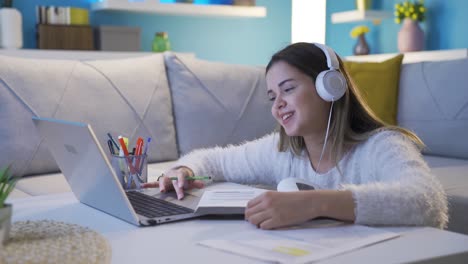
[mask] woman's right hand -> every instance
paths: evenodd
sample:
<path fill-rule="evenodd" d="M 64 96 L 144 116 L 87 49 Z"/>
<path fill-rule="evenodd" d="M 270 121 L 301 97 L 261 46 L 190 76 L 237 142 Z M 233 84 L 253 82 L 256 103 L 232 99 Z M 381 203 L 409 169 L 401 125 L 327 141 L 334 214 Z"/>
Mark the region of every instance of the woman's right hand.
<path fill-rule="evenodd" d="M 168 192 L 173 190 L 177 193 L 177 197 L 180 201 L 184 196 L 184 189 L 187 190 L 194 188 L 204 188 L 204 182 L 199 180 L 186 180 L 187 177 L 193 176 L 193 172 L 190 168 L 182 166 L 180 167 L 174 168 L 162 174 L 158 179 L 158 181 L 149 183 L 142 184 L 142 188 L 159 188 L 161 192 Z"/>

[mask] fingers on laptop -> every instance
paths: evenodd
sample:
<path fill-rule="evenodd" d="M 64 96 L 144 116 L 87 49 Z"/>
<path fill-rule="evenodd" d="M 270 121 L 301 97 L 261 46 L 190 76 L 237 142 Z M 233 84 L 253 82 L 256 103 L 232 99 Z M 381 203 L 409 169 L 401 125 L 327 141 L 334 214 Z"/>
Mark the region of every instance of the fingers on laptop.
<path fill-rule="evenodd" d="M 173 169 L 161 175 L 156 182 L 149 183 L 143 184 L 143 188 L 155 188 L 159 187 L 161 192 L 168 192 L 174 190 L 176 193 L 179 200 L 184 197 L 184 190 L 195 188 L 203 188 L 205 184 L 200 180 L 187 180 L 186 178 L 187 176 L 184 170 L 177 169 Z"/>
<path fill-rule="evenodd" d="M 176 174 L 175 172 L 175 176 L 177 177 L 177 180 L 172 180 L 172 184 L 175 191 L 179 200 L 183 198 L 184 196 L 184 187 L 186 184 L 185 175 L 183 171 L 178 170 Z"/>
<path fill-rule="evenodd" d="M 179 184 L 181 183 L 181 182 L 177 180 L 172 180 L 172 184 L 175 191 L 177 195 L 177 198 L 180 200 L 184 197 L 183 184 L 181 188 Z"/>
<path fill-rule="evenodd" d="M 170 178 L 166 176 L 164 176 L 159 179 L 159 187 L 161 192 L 166 192 L 171 190 L 172 188 L 171 189 L 172 184 Z"/>

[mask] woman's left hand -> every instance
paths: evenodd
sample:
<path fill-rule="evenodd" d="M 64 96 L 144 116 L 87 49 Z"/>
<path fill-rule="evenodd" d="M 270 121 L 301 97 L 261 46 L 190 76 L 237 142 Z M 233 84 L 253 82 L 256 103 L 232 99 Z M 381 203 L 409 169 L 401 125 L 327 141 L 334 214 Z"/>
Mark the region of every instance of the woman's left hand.
<path fill-rule="evenodd" d="M 245 218 L 251 223 L 262 229 L 272 229 L 297 224 L 303 223 L 309 220 L 320 216 L 319 209 L 320 208 L 314 198 L 314 191 L 279 192 L 273 191 L 269 191 L 262 194 L 248 202 L 245 212 Z"/>

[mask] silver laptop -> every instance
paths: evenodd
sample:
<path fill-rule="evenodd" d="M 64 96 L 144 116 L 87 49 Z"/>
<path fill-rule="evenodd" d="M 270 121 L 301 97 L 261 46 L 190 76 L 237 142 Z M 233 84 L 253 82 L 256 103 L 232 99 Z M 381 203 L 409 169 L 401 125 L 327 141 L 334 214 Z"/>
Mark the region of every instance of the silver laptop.
<path fill-rule="evenodd" d="M 106 153 L 101 146 L 93 130 L 89 124 L 46 118 L 33 117 L 33 121 L 36 126 L 41 137 L 45 142 L 69 184 L 76 198 L 82 203 L 138 226 L 146 226 L 181 220 L 198 216 L 194 211 L 200 199 L 199 195 L 187 193 L 182 201 L 177 200 L 176 196 L 173 192 L 165 194 L 160 193 L 158 189 L 124 190 L 112 166 Z"/>

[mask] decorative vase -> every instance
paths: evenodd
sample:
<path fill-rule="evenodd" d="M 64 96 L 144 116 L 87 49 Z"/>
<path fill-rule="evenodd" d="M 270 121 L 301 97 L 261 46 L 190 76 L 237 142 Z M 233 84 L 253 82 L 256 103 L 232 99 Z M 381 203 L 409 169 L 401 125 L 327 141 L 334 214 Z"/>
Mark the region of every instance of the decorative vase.
<path fill-rule="evenodd" d="M 14 49 L 18 49 L 22 47 L 23 43 L 22 26 L 22 18 L 21 14 L 17 9 L 13 8 L 5 8 L 0 8 L 0 48 Z"/>
<path fill-rule="evenodd" d="M 400 52 L 404 52 L 419 51 L 423 50 L 424 46 L 424 32 L 417 21 L 407 18 L 403 19 L 403 24 L 398 34 L 398 48 Z"/>
<path fill-rule="evenodd" d="M 9 236 L 11 223 L 12 209 L 12 205 L 10 204 L 4 204 L 4 208 L 0 208 L 0 247 L 8 240 Z"/>
<path fill-rule="evenodd" d="M 369 54 L 370 50 L 365 38 L 365 36 L 366 35 L 362 34 L 357 37 L 357 41 L 354 47 L 353 54 L 356 55 L 365 55 Z"/>
<path fill-rule="evenodd" d="M 356 0 L 356 9 L 360 11 L 363 11 L 372 9 L 372 0 Z"/>

